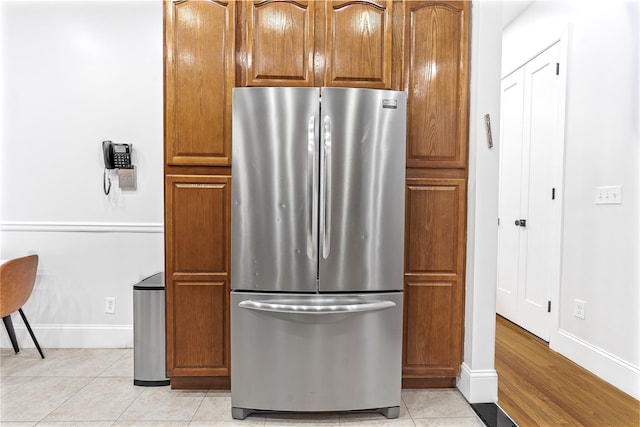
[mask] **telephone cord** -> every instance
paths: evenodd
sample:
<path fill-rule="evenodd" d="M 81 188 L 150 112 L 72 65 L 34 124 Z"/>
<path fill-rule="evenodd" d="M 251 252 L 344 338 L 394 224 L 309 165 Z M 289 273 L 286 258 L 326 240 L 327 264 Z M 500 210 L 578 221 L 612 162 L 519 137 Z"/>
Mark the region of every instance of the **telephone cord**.
<path fill-rule="evenodd" d="M 103 181 L 103 186 L 104 194 L 107 195 L 110 193 L 111 185 L 111 179 L 109 175 L 109 171 L 106 167 L 104 170 Z"/>

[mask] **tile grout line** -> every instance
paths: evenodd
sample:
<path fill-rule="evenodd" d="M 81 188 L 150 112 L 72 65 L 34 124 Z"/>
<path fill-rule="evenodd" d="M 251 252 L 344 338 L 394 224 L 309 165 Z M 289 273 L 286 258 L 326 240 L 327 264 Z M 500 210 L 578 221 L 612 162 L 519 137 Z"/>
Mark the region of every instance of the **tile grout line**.
<path fill-rule="evenodd" d="M 145 393 L 143 389 L 123 410 L 116 418 L 116 419 L 111 422 L 111 427 L 118 421 L 120 421 L 120 419 L 135 402 Z M 102 373 L 106 372 L 107 370 L 121 360 L 128 356 L 126 351 L 122 356 L 114 361 L 111 365 L 101 372 Z M 121 377 L 104 377 L 107 378 L 123 378 Z M 133 376 L 130 381 L 133 382 Z M 123 350 L 128 350 L 127 348 Z M 133 357 L 132 362 L 133 364 Z M 121 420 L 124 421 L 126 420 Z"/>
<path fill-rule="evenodd" d="M 91 383 L 94 380 L 92 379 L 85 384 L 73 393 L 72 392 L 69 396 L 53 409 L 49 411 L 43 417 L 35 421 L 34 427 L 39 424 L 56 410 L 59 408 L 70 399 Z M 37 374 L 39 375 L 32 376 L 30 380 L 22 384 L 19 388 L 23 387 L 31 381 L 35 381 L 39 379 L 52 378 L 61 378 L 60 376 L 56 377 L 55 376 L 51 377 L 44 376 L 44 373 L 48 371 L 50 367 Z M 90 378 L 92 377 L 80 376 L 72 376 L 64 378 Z M 57 363 L 54 364 L 57 365 Z"/>
<path fill-rule="evenodd" d="M 131 407 L 138 399 L 140 399 L 146 390 L 142 390 L 124 409 L 117 417 L 112 423 L 112 425 L 116 423 L 118 421 L 128 421 L 126 420 L 121 420 L 121 418 Z M 133 382 L 133 379 L 131 379 L 131 382 Z"/>
<path fill-rule="evenodd" d="M 208 391 L 208 389 L 204 394 L 204 395 L 195 411 L 193 413 L 190 419 L 189 421 L 188 419 L 188 425 L 192 425 L 191 424 L 194 420 L 194 418 L 198 411 L 202 406 L 206 397 L 207 397 Z"/>
<path fill-rule="evenodd" d="M 49 412 L 45 418 L 50 415 L 63 405 L 69 400 L 93 383 L 103 378 L 122 378 L 120 377 L 107 377 L 109 376 L 101 377 L 100 375 L 105 372 L 115 364 L 126 356 L 124 353 L 123 355 L 113 361 L 109 364 L 102 370 L 93 376 L 77 377 L 75 378 L 92 378 L 89 382 L 79 389 L 53 410 Z M 116 418 L 115 420 L 91 420 L 86 422 L 109 422 L 111 426 L 116 423 L 119 419 L 133 403 L 139 398 L 142 393 L 140 393 Z M 68 378 L 65 376 L 54 376 L 53 378 Z M 70 420 L 67 422 L 84 422 L 86 421 L 74 421 Z M 39 423 L 45 419 L 43 418 Z"/>
<path fill-rule="evenodd" d="M 89 382 L 72 394 L 63 402 L 50 412 L 42 419 L 38 423 L 42 422 L 46 418 L 58 409 L 68 401 L 79 393 L 86 388 L 100 377 L 100 375 L 108 369 L 118 361 L 124 357 L 124 354 L 109 364 L 109 365 L 99 372 L 90 377 L 75 377 L 78 378 L 92 378 Z M 103 421 L 110 422 L 112 426 L 119 418 L 124 412 L 123 412 L 114 420 L 99 420 Z M 57 378 L 62 378 L 66 376 L 53 376 Z M 134 401 L 137 400 L 138 396 Z M 79 350 L 84 350 L 83 348 Z M 98 421 L 97 419 L 93 421 Z"/>
<path fill-rule="evenodd" d="M 408 406 L 405 400 L 403 395 L 402 397 L 402 389 L 401 392 L 401 401 L 404 406 L 405 407 L 410 418 L 414 425 L 415 426 L 416 424 L 412 414 L 411 413 Z"/>
<path fill-rule="evenodd" d="M 36 377 L 37 376 L 30 376 L 28 381 L 24 382 L 14 389 L 14 391 L 26 386 L 26 385 L 32 381 L 35 381 Z M 33 421 L 33 420 L 24 421 L 16 420 L 8 420 L 4 422 L 35 422 L 34 426 L 40 422 L 37 420 Z M 0 426 L 3 422 L 0 416 Z M 0 409 L 2 405 L 0 403 Z M 8 377 L 10 376 L 5 376 Z"/>
<path fill-rule="evenodd" d="M 95 377 L 79 376 L 71 376 L 67 377 L 59 376 L 52 376 L 50 377 L 41 377 L 44 378 L 91 378 L 85 385 L 81 387 L 73 393 L 71 394 L 57 406 L 51 410 L 43 417 L 40 420 L 36 421 L 36 426 L 42 422 L 49 416 L 82 390 L 86 388 L 90 384 L 94 381 Z"/>

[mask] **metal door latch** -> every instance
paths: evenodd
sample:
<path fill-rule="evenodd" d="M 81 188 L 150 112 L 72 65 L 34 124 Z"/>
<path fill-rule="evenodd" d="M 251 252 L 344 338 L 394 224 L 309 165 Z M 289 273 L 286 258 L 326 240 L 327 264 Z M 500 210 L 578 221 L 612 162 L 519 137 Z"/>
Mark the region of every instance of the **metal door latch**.
<path fill-rule="evenodd" d="M 522 227 L 526 227 L 526 221 L 525 219 L 521 219 L 519 220 L 515 220 L 515 225 L 518 226 Z"/>

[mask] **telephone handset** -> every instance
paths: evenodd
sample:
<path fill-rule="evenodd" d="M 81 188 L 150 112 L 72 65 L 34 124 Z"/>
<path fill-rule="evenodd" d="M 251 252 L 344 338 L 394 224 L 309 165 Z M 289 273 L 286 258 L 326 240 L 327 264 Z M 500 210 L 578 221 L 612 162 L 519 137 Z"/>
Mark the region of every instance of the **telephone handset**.
<path fill-rule="evenodd" d="M 103 141 L 103 150 L 105 169 L 112 169 L 116 168 L 121 169 L 129 169 L 133 168 L 131 161 L 131 144 L 115 144 L 110 141 Z"/>
<path fill-rule="evenodd" d="M 132 146 L 129 144 L 118 144 L 108 140 L 102 142 L 102 145 L 105 167 L 103 178 L 103 186 L 104 194 L 107 195 L 110 193 L 111 185 L 111 178 L 108 170 L 117 169 L 135 169 L 131 162 L 131 156 Z"/>

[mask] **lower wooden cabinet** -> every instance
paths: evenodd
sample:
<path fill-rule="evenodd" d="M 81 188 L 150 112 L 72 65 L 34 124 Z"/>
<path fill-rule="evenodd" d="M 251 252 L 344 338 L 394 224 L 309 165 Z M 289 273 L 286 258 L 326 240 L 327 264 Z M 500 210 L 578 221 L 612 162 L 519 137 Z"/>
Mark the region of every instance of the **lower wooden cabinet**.
<path fill-rule="evenodd" d="M 230 219 L 231 177 L 211 175 L 167 175 L 165 185 L 166 208 L 165 243 L 166 299 L 167 369 L 174 388 L 228 388 L 230 375 L 229 326 Z"/>
<path fill-rule="evenodd" d="M 230 227 L 231 177 L 227 175 L 191 175 L 169 174 L 166 178 L 166 231 L 167 351 L 168 372 L 174 388 L 230 388 L 230 327 L 229 323 L 230 295 Z M 407 174 L 405 216 L 405 285 L 403 355 L 403 384 L 404 388 L 454 387 L 462 357 L 466 203 L 466 179 L 460 175 L 447 178 L 419 175 L 424 173 L 409 170 Z"/>
<path fill-rule="evenodd" d="M 462 358 L 465 243 L 466 187 L 464 178 L 408 177 L 406 186 L 405 259 L 403 369 L 403 386 L 408 388 L 435 387 L 454 387 Z"/>
<path fill-rule="evenodd" d="M 461 307 L 460 298 L 462 284 L 456 281 L 405 281 L 405 295 L 403 367 L 403 387 L 408 388 L 454 387 L 461 361 L 462 351 L 462 319 L 457 317 Z"/>

